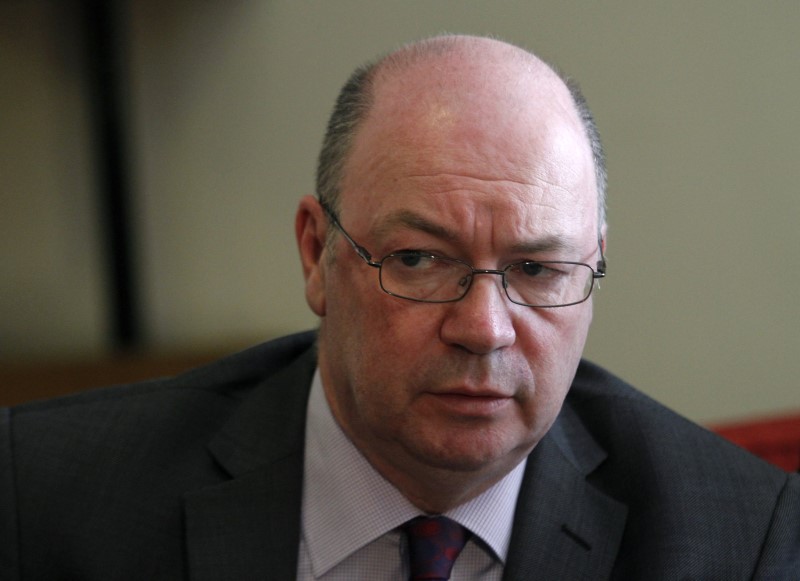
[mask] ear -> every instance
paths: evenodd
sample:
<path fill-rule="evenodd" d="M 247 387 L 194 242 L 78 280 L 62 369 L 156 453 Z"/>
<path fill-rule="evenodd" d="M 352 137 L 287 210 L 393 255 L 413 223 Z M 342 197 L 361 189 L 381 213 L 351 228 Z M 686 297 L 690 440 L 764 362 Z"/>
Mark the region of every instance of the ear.
<path fill-rule="evenodd" d="M 305 294 L 308 305 L 315 314 L 321 317 L 325 315 L 325 293 L 323 257 L 328 224 L 323 211 L 318 201 L 313 196 L 307 195 L 300 200 L 295 221 L 295 232 L 301 260 L 305 282 Z"/>

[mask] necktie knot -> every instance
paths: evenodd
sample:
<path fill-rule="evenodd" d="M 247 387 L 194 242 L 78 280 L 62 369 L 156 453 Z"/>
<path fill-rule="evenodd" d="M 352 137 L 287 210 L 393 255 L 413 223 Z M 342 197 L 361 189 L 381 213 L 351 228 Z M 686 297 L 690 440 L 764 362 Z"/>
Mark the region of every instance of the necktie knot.
<path fill-rule="evenodd" d="M 455 560 L 458 556 L 469 538 L 469 532 L 455 521 L 438 515 L 437 517 L 418 517 L 409 521 L 403 525 L 408 541 L 410 563 L 411 581 L 433 581 L 448 580 Z"/>

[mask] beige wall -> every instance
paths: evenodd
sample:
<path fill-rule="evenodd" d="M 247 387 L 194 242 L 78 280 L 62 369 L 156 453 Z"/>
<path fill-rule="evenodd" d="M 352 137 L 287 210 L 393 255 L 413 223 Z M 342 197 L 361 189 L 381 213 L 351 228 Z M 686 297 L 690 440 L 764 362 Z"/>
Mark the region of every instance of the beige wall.
<path fill-rule="evenodd" d="M 401 2 L 296 0 L 211 2 L 140 0 L 129 5 L 132 131 L 139 250 L 149 341 L 158 348 L 239 345 L 315 324 L 305 307 L 292 232 L 293 209 L 299 196 L 312 190 L 315 156 L 335 93 L 353 66 L 406 40 L 442 31 L 494 34 L 534 49 L 580 80 L 605 138 L 610 168 L 610 274 L 596 300 L 596 321 L 586 354 L 692 418 L 707 421 L 800 408 L 800 386 L 793 363 L 800 345 L 799 264 L 800 88 L 800 3 L 728 1 L 653 3 L 636 2 L 408 0 Z M 64 27 L 52 25 L 57 3 L 12 1 L 0 4 L 3 78 L 15 78 L 13 86 L 2 83 L 2 171 L 0 349 L 9 356 L 97 351 L 102 343 L 104 311 L 96 259 L 99 252 L 92 228 L 91 179 L 77 66 L 63 60 Z M 32 22 L 24 30 L 6 15 Z"/>

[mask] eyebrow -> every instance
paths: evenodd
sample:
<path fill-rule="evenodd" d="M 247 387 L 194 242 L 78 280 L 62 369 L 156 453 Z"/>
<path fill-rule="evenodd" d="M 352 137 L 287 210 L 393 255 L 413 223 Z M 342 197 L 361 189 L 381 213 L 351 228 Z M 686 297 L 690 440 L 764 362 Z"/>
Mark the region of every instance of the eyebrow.
<path fill-rule="evenodd" d="M 514 245 L 510 248 L 513 252 L 523 254 L 533 254 L 545 252 L 561 251 L 574 252 L 578 250 L 577 246 L 572 240 L 560 235 L 549 235 L 537 240 L 529 242 L 522 242 Z"/>
<path fill-rule="evenodd" d="M 416 213 L 408 210 L 401 210 L 392 214 L 381 224 L 375 228 L 374 233 L 380 239 L 399 227 L 404 227 L 423 232 L 452 243 L 459 242 L 458 232 L 442 225 L 431 221 Z M 510 248 L 511 252 L 521 254 L 536 254 L 545 252 L 562 251 L 574 252 L 578 250 L 577 246 L 574 241 L 562 235 L 555 234 L 545 236 L 539 239 L 517 243 Z"/>
<path fill-rule="evenodd" d="M 384 237 L 394 230 L 398 227 L 404 227 L 430 234 L 434 236 L 454 243 L 457 239 L 456 232 L 441 225 L 433 222 L 414 212 L 407 210 L 401 210 L 390 215 L 383 223 L 376 227 L 375 234 L 380 238 Z"/>

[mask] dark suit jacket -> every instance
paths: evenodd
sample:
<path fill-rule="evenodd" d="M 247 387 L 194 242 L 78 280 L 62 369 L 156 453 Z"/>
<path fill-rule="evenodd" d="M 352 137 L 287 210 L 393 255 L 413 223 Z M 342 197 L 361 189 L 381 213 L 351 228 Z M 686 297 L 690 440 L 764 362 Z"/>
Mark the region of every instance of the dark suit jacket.
<path fill-rule="evenodd" d="M 306 400 L 316 361 L 309 332 L 265 344 L 178 377 L 12 408 L 0 413 L 0 578 L 4 580 L 236 580 L 294 579 L 297 561 Z M 518 504 L 506 574 L 506 579 L 580 580 L 617 579 L 800 579 L 800 485 L 797 478 L 766 464 L 674 414 L 597 367 L 582 362 L 559 420 L 530 456 Z"/>

